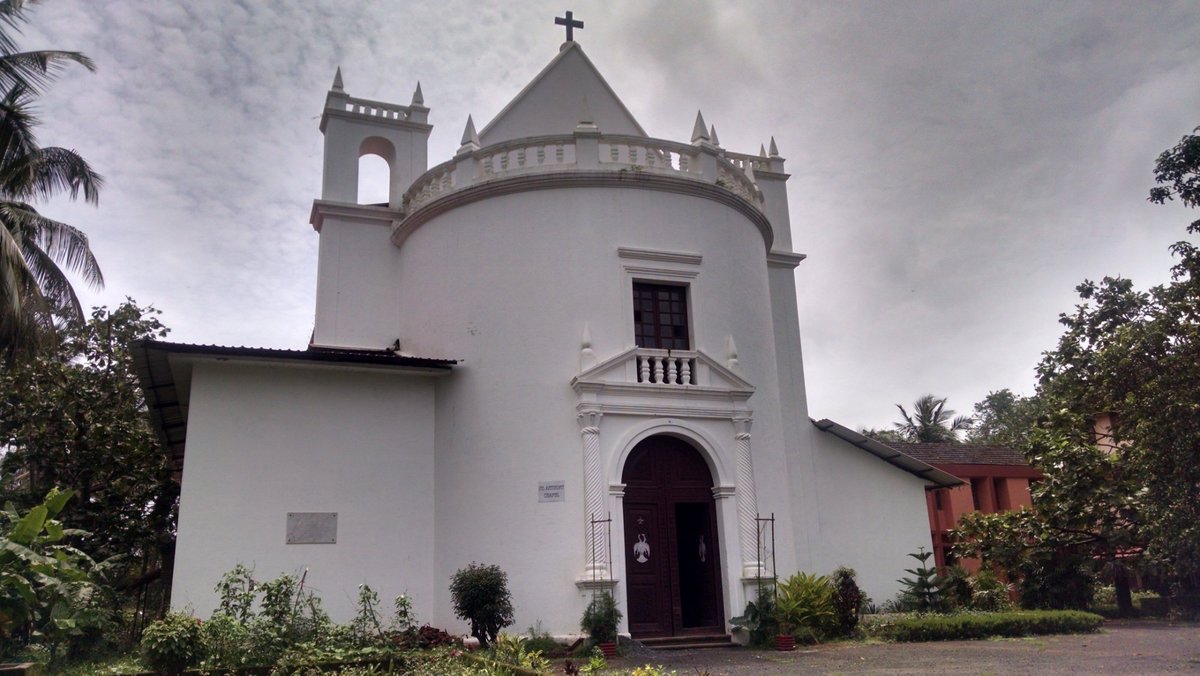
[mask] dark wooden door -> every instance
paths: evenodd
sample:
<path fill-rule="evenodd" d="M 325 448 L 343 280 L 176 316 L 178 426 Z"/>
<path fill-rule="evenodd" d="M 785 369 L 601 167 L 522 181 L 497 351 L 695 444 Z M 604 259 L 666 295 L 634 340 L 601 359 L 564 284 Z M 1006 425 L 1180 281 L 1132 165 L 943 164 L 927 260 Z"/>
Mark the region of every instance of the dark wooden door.
<path fill-rule="evenodd" d="M 687 443 L 674 437 L 656 436 L 641 442 L 627 460 L 623 474 L 626 486 L 623 506 L 629 628 L 634 638 L 722 632 L 724 627 L 715 509 L 711 473 L 700 454 Z"/>

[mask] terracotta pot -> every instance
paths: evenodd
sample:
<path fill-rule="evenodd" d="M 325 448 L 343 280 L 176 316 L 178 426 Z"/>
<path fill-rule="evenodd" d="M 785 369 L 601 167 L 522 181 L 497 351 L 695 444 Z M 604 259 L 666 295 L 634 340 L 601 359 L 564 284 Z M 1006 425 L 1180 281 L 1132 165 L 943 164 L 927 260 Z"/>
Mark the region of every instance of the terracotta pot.
<path fill-rule="evenodd" d="M 775 636 L 775 642 L 776 650 L 781 651 L 793 651 L 795 648 L 795 637 L 791 635 L 781 634 Z"/>
<path fill-rule="evenodd" d="M 599 646 L 605 658 L 610 659 L 617 657 L 617 642 L 601 642 Z"/>

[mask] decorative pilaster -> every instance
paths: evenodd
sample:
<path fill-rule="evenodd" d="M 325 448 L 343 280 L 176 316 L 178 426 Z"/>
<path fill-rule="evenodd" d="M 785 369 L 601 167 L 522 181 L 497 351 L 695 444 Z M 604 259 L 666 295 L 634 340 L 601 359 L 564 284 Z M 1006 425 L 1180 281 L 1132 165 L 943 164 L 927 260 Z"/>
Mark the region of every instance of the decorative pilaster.
<path fill-rule="evenodd" d="M 749 416 L 733 418 L 736 446 L 737 489 L 736 493 L 743 571 L 743 578 L 758 575 L 761 564 L 757 544 L 757 506 L 751 454 L 751 436 L 750 431 L 752 420 Z"/>
<path fill-rule="evenodd" d="M 600 457 L 599 425 L 602 414 L 599 410 L 586 409 L 580 411 L 577 417 L 581 428 L 583 455 L 585 505 L 585 539 L 587 550 L 585 554 L 587 561 L 585 577 L 605 578 L 609 577 L 608 546 L 606 539 L 607 525 L 592 528 L 591 520 L 602 520 L 609 517 L 605 507 L 603 478 Z"/>

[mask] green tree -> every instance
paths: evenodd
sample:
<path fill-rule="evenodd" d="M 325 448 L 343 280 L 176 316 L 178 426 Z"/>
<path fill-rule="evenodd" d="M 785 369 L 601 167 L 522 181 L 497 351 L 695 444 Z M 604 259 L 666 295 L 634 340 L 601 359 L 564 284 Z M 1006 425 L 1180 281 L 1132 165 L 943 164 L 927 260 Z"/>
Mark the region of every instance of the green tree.
<path fill-rule="evenodd" d="M 1028 435 L 1035 425 L 1039 412 L 1039 403 L 1036 397 L 1026 397 L 1017 395 L 1007 388 L 996 391 L 989 392 L 983 401 L 976 403 L 974 407 L 973 424 L 966 436 L 968 443 L 984 445 L 1001 446 L 1017 449 L 1025 448 L 1028 444 Z"/>
<path fill-rule="evenodd" d="M 34 98 L 65 65 L 73 63 L 94 71 L 93 62 L 77 52 L 55 51 L 19 52 L 12 34 L 27 20 L 24 0 L 0 1 L 0 177 L 0 352 L 10 359 L 17 350 L 28 348 L 52 328 L 55 318 L 82 323 L 85 315 L 66 273 L 78 274 L 91 287 L 103 286 L 103 277 L 83 231 L 40 214 L 32 204 L 65 192 L 72 200 L 82 195 L 87 202 L 96 204 L 102 179 L 75 150 L 40 146 L 34 134 L 38 121 L 32 107 Z"/>
<path fill-rule="evenodd" d="M 1154 574 L 1171 593 L 1191 595 L 1200 590 L 1200 386 L 1200 249 L 1186 239 L 1170 247 L 1176 259 L 1170 282 L 1139 292 L 1128 279 L 1107 277 L 1098 283 L 1086 280 L 1077 287 L 1082 303 L 1059 319 L 1066 328 L 1055 349 L 1047 352 L 1038 368 L 1038 394 L 1045 412 L 1028 450 L 1029 458 L 1047 477 L 1033 489 L 1034 512 L 1020 516 L 981 517 L 961 523 L 964 545 L 1020 565 L 1024 557 L 1043 557 L 1050 551 L 1087 553 L 1091 561 L 1103 563 L 1116 584 L 1118 605 L 1123 613 L 1132 610 L 1127 578 L 1130 567 Z M 1192 134 L 1158 157 L 1149 201 L 1160 204 L 1177 198 L 1188 208 L 1200 207 L 1200 136 Z M 1096 418 L 1103 415 L 1111 421 L 1111 435 L 1100 448 L 1094 444 Z M 1200 234 L 1199 219 L 1186 228 L 1190 235 Z"/>
<path fill-rule="evenodd" d="M 55 343 L 12 363 L 0 365 L 0 447 L 8 448 L 0 466 L 6 476 L 0 487 L 3 498 L 29 508 L 56 485 L 75 492 L 79 501 L 65 517 L 69 526 L 91 532 L 77 544 L 97 561 L 123 554 L 122 584 L 132 588 L 156 577 L 172 550 L 178 486 L 171 480 L 171 469 L 148 423 L 144 399 L 135 375 L 129 345 L 135 339 L 162 337 L 166 333 L 153 310 L 128 301 L 113 311 L 97 308 L 87 323 L 61 330 Z"/>
<path fill-rule="evenodd" d="M 955 442 L 959 440 L 957 432 L 969 429 L 972 421 L 968 416 L 954 416 L 955 411 L 946 408 L 947 398 L 938 398 L 931 394 L 925 394 L 914 402 L 911 416 L 902 405 L 896 404 L 901 416 L 901 421 L 893 425 L 904 441 L 933 443 L 940 442 Z"/>
<path fill-rule="evenodd" d="M 874 440 L 886 443 L 892 442 L 903 443 L 907 441 L 905 437 L 900 433 L 894 430 L 870 428 L 860 428 L 859 433 Z"/>

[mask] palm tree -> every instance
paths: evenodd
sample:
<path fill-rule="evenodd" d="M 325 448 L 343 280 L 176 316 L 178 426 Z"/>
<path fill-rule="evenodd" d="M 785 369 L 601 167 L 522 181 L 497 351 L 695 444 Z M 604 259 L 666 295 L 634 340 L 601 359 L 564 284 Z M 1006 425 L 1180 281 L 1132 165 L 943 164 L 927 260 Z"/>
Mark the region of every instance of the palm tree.
<path fill-rule="evenodd" d="M 908 413 L 902 405 L 896 404 L 903 421 L 893 424 L 898 433 L 910 442 L 924 442 L 929 443 L 958 441 L 958 431 L 969 429 L 973 421 L 969 416 L 953 417 L 955 412 L 945 408 L 947 398 L 938 398 L 931 394 L 920 396 L 914 403 L 912 416 Z"/>
<path fill-rule="evenodd" d="M 74 150 L 39 146 L 33 132 L 39 122 L 31 109 L 34 98 L 64 66 L 74 62 L 94 71 L 94 63 L 78 52 L 52 51 L 18 52 L 12 35 L 26 21 L 24 0 L 0 0 L 0 91 L 5 92 L 0 101 L 0 353 L 7 357 L 30 344 L 57 321 L 83 321 L 82 308 L 66 272 L 78 274 L 91 288 L 102 287 L 103 278 L 85 234 L 75 227 L 43 216 L 30 204 L 65 192 L 72 200 L 82 195 L 86 201 L 95 205 L 103 179 Z"/>

